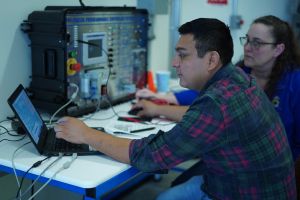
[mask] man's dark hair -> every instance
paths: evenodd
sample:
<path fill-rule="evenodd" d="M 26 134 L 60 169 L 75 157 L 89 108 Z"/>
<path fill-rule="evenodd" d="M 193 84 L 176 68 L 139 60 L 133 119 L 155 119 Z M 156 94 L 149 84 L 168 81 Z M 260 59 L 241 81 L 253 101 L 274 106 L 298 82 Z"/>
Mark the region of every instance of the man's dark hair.
<path fill-rule="evenodd" d="M 214 51 L 218 52 L 223 65 L 228 64 L 231 60 L 233 56 L 233 43 L 229 28 L 222 22 L 216 19 L 206 18 L 199 18 L 194 20 L 193 20 L 182 25 L 178 30 L 181 35 L 188 34 L 192 34 L 196 43 L 195 48 L 197 49 L 197 53 L 199 57 L 203 57 L 207 51 Z"/>

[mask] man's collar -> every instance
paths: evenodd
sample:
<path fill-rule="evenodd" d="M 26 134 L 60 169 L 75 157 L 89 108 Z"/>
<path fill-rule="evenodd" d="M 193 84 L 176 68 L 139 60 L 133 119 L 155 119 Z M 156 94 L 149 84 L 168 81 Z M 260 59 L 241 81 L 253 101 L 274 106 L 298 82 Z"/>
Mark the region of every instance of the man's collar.
<path fill-rule="evenodd" d="M 231 62 L 227 64 L 228 65 L 223 66 L 215 73 L 211 79 L 207 82 L 202 90 L 204 90 L 208 88 L 211 84 L 226 76 L 227 76 L 232 73 L 233 69 L 234 70 L 235 67 Z"/>

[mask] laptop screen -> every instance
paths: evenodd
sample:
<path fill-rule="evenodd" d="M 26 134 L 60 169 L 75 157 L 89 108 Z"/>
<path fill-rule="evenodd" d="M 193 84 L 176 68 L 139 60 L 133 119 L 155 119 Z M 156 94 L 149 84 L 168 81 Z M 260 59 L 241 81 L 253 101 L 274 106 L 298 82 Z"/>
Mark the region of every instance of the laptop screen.
<path fill-rule="evenodd" d="M 35 142 L 38 143 L 41 132 L 42 132 L 43 122 L 38 113 L 31 102 L 29 98 L 24 90 L 22 90 L 16 98 L 14 102 L 12 102 L 12 105 L 17 113 L 18 113 L 20 119 L 25 126 L 28 131 Z"/>

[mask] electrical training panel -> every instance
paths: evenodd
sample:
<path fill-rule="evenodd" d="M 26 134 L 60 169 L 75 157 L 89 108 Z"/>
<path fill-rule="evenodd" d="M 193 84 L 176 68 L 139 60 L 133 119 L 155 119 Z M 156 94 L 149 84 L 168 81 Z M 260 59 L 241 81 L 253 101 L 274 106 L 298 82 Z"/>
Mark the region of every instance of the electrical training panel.
<path fill-rule="evenodd" d="M 37 108 L 50 113 L 53 113 L 70 101 L 71 103 L 66 106 L 59 114 L 63 115 L 78 116 L 92 112 L 99 108 L 122 102 L 134 98 L 134 94 L 137 88 L 145 87 L 147 82 L 147 48 L 148 14 L 145 9 L 137 9 L 132 7 L 59 7 L 47 7 L 42 11 L 33 11 L 21 25 L 22 30 L 27 33 L 31 42 L 32 66 L 32 74 L 31 81 L 28 91 L 33 102 Z M 78 89 L 78 93 L 75 97 L 74 94 Z"/>

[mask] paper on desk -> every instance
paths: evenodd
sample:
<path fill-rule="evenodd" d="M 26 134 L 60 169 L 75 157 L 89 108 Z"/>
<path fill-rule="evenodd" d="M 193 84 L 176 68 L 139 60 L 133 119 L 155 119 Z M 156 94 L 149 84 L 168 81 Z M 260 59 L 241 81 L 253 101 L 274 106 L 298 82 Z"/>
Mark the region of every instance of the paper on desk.
<path fill-rule="evenodd" d="M 107 124 L 104 128 L 107 133 L 114 134 L 122 134 L 135 135 L 139 135 L 139 133 L 131 133 L 131 131 L 139 129 L 149 128 L 149 125 L 146 125 L 138 123 L 131 123 L 119 121 L 118 122 L 114 122 Z"/>

